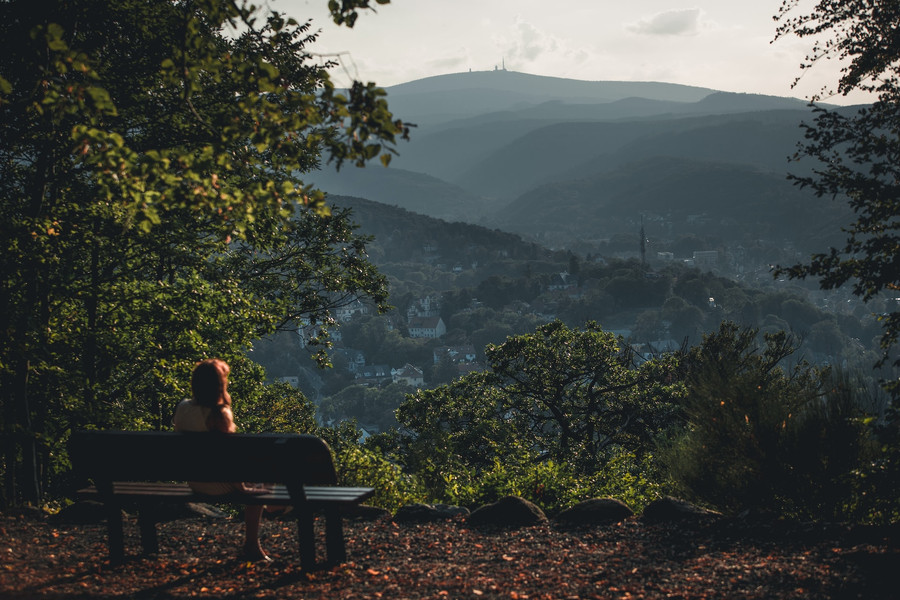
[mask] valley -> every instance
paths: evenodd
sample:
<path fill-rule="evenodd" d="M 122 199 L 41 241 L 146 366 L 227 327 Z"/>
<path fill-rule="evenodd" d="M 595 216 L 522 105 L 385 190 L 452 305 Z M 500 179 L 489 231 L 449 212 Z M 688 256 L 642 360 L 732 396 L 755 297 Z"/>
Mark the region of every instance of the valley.
<path fill-rule="evenodd" d="M 303 335 L 259 342 L 253 357 L 269 367 L 270 376 L 289 378 L 317 403 L 325 423 L 352 418 L 374 433 L 397 425 L 392 412 L 412 389 L 442 385 L 466 373 L 486 369 L 484 348 L 557 319 L 576 328 L 591 320 L 622 337 L 643 358 L 693 345 L 725 319 L 768 333 L 788 331 L 798 349 L 792 359 L 860 371 L 872 379 L 880 329 L 875 314 L 893 309 L 896 303 L 886 298 L 865 306 L 847 291 L 823 292 L 814 284 L 774 279 L 772 264 L 791 264 L 841 240 L 841 225 L 851 219 L 849 209 L 839 200 L 819 198 L 788 181 L 789 170 L 798 173 L 811 166 L 788 160 L 812 111 L 796 99 L 722 93 L 664 85 L 571 82 L 500 71 L 433 78 L 388 89 L 392 108 L 421 122 L 390 166 L 320 172 L 318 181 L 335 207 L 349 208 L 361 234 L 371 236 L 369 256 L 389 280 L 392 310 L 383 316 L 361 303 L 338 316 L 340 326 L 334 330 L 333 368 L 321 373 L 303 355 Z M 438 328 L 421 329 L 423 319 Z"/>

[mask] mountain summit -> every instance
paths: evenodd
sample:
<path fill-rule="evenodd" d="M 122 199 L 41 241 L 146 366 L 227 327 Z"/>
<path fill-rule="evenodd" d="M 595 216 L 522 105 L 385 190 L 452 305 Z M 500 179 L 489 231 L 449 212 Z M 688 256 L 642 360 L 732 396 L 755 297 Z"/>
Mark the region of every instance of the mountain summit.
<path fill-rule="evenodd" d="M 495 71 L 480 71 L 434 76 L 386 88 L 392 112 L 407 120 L 431 123 L 474 116 L 479 114 L 510 110 L 519 110 L 549 102 L 558 102 L 577 105 L 610 103 L 629 98 L 640 98 L 667 102 L 696 103 L 716 91 L 711 89 L 675 84 L 653 82 L 585 81 L 527 74 L 499 69 Z"/>

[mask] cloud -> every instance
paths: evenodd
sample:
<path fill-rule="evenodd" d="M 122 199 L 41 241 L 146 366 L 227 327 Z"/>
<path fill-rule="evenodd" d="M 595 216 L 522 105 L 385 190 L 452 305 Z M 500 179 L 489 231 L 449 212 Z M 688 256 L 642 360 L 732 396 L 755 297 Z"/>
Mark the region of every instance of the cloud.
<path fill-rule="evenodd" d="M 513 49 L 512 53 L 515 58 L 522 59 L 526 61 L 534 61 L 547 51 L 552 51 L 557 45 L 553 39 L 545 35 L 532 24 L 519 20 L 516 24 L 516 38 L 513 44 Z"/>
<path fill-rule="evenodd" d="M 548 33 L 528 22 L 518 18 L 506 35 L 494 36 L 494 42 L 508 68 L 519 69 L 537 63 L 551 62 L 555 63 L 576 60 L 580 62 L 585 60 L 583 51 L 579 48 L 573 48 L 564 41 Z"/>
<path fill-rule="evenodd" d="M 697 34 L 701 26 L 701 10 L 697 8 L 691 8 L 666 11 L 627 25 L 626 29 L 634 33 L 645 35 L 659 35 L 688 36 Z"/>

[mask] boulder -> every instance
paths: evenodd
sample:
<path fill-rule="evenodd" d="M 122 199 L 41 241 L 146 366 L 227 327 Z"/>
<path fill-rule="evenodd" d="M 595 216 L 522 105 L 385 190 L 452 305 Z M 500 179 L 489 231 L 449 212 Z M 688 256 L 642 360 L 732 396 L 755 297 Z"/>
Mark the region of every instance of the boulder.
<path fill-rule="evenodd" d="M 634 514 L 632 510 L 622 501 L 612 498 L 593 498 L 579 503 L 559 513 L 555 519 L 557 523 L 568 526 L 599 525 L 620 522 Z"/>
<path fill-rule="evenodd" d="M 498 501 L 478 508 L 472 512 L 468 519 L 469 525 L 477 526 L 517 527 L 534 525 L 547 522 L 547 517 L 539 507 L 523 498 L 516 496 L 506 496 Z"/>
<path fill-rule="evenodd" d="M 649 504 L 644 510 L 641 518 L 646 522 L 656 523 L 684 521 L 688 520 L 692 521 L 717 518 L 721 516 L 720 513 L 699 507 L 687 501 L 667 496 Z"/>
<path fill-rule="evenodd" d="M 401 507 L 394 516 L 394 520 L 399 523 L 420 523 L 433 522 L 450 519 L 460 516 L 467 516 L 469 512 L 467 508 L 452 505 L 440 504 L 430 504 L 416 503 Z"/>

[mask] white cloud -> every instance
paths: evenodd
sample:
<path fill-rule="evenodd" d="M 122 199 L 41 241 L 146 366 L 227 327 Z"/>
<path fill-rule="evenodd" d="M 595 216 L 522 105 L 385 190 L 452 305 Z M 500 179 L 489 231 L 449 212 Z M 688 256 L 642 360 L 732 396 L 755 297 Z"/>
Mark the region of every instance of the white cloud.
<path fill-rule="evenodd" d="M 626 26 L 626 29 L 634 33 L 645 35 L 662 35 L 685 36 L 695 35 L 699 32 L 701 25 L 701 10 L 697 8 L 664 11 Z"/>
<path fill-rule="evenodd" d="M 513 58 L 524 60 L 528 62 L 536 60 L 543 54 L 554 49 L 557 45 L 553 39 L 544 34 L 533 25 L 522 21 L 518 21 L 515 28 L 516 36 L 511 48 Z"/>
<path fill-rule="evenodd" d="M 504 36 L 495 36 L 494 42 L 507 66 L 515 70 L 526 70 L 531 66 L 538 64 L 546 65 L 553 64 L 562 64 L 572 61 L 583 62 L 586 58 L 584 51 L 580 48 L 574 48 L 566 41 L 549 34 L 531 23 L 519 18 Z"/>
<path fill-rule="evenodd" d="M 469 70 L 489 70 L 503 62 L 509 70 L 586 80 L 661 80 L 732 91 L 806 96 L 838 80 L 840 63 L 831 60 L 806 73 L 796 89 L 789 86 L 800 71 L 798 65 L 809 51 L 808 40 L 782 39 L 771 45 L 774 32 L 773 16 L 780 0 L 639 0 L 632 2 L 599 2 L 595 0 L 453 0 L 394 0 L 374 14 L 363 14 L 353 29 L 332 25 L 325 0 L 259 0 L 302 20 L 315 16 L 314 29 L 323 29 L 323 35 L 309 50 L 323 55 L 320 61 L 339 53 L 342 66 L 332 72 L 342 86 L 356 78 L 389 86 L 432 75 Z M 830 100 L 848 104 L 848 99 L 838 98 Z"/>

